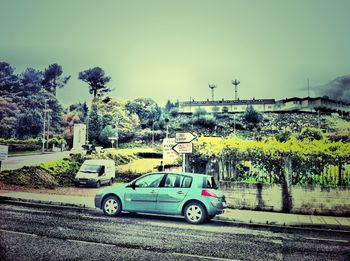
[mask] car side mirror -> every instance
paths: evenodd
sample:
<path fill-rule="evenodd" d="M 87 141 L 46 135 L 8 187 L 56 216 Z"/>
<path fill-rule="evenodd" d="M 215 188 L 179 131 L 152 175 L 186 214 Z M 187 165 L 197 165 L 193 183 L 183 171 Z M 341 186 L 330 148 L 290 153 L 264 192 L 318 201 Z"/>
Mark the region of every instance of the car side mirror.
<path fill-rule="evenodd" d="M 99 171 L 99 176 L 103 175 L 105 172 L 105 166 L 102 166 Z"/>
<path fill-rule="evenodd" d="M 127 185 L 127 187 L 129 187 L 133 189 L 134 191 L 136 187 L 137 187 L 135 183 L 136 182 L 133 182 Z"/>

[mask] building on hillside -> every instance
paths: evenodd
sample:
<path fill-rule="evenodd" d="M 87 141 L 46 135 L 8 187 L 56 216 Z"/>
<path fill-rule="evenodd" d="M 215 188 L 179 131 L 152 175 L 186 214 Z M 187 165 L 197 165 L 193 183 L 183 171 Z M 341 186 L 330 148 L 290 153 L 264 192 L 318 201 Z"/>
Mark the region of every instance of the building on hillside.
<path fill-rule="evenodd" d="M 350 114 L 350 104 L 345 102 L 333 100 L 326 97 L 314 97 L 316 98 L 309 97 L 301 98 L 295 97 L 277 101 L 274 99 L 262 99 L 242 100 L 238 99 L 237 101 L 231 100 L 223 100 L 210 101 L 209 99 L 206 101 L 196 101 L 194 100 L 179 102 L 179 113 L 192 113 L 199 109 L 202 109 L 208 112 L 217 112 L 240 113 L 245 111 L 248 106 L 252 106 L 256 111 L 263 112 L 315 112 L 319 111 L 324 112 L 336 112 L 342 114 Z"/>

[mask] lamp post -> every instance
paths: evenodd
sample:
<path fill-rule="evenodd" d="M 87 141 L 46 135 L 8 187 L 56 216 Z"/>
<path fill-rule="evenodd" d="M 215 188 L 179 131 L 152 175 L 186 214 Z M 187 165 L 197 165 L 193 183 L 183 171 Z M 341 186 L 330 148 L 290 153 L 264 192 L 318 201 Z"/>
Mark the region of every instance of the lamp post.
<path fill-rule="evenodd" d="M 231 82 L 235 87 L 235 101 L 236 103 L 238 98 L 237 95 L 237 87 L 240 83 L 240 81 L 236 79 L 234 80 L 231 81 Z M 236 133 L 236 123 L 235 112 L 234 115 L 234 136 Z"/>

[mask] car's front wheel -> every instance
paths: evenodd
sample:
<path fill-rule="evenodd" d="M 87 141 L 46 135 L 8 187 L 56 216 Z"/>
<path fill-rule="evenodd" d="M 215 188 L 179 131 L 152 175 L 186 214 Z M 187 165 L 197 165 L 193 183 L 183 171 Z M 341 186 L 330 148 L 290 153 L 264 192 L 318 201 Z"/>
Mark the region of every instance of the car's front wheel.
<path fill-rule="evenodd" d="M 207 216 L 205 208 L 199 203 L 195 202 L 191 202 L 185 207 L 184 214 L 185 218 L 188 223 L 195 224 L 200 224 L 204 222 L 206 220 Z"/>
<path fill-rule="evenodd" d="M 122 210 L 122 206 L 120 201 L 118 197 L 114 196 L 108 196 L 103 202 L 103 211 L 106 215 L 111 216 L 116 216 L 120 214 Z"/>

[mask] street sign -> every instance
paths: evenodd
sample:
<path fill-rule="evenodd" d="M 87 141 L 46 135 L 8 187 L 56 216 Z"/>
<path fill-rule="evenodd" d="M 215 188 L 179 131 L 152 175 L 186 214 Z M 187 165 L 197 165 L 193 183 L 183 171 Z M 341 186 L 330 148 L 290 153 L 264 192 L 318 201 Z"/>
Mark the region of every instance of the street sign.
<path fill-rule="evenodd" d="M 189 143 L 196 139 L 198 137 L 192 133 L 188 132 L 178 132 L 180 133 L 176 133 L 176 135 L 175 142 L 178 143 Z"/>
<path fill-rule="evenodd" d="M 171 149 L 176 145 L 175 138 L 166 138 L 164 139 L 163 140 L 163 162 L 166 163 L 173 163 L 174 160 L 178 158 L 178 154 L 173 150 Z"/>
<path fill-rule="evenodd" d="M 172 147 L 172 151 L 173 150 L 176 152 L 180 154 L 191 154 L 193 151 L 193 147 L 192 143 L 177 143 L 176 145 Z"/>
<path fill-rule="evenodd" d="M 0 161 L 4 161 L 7 160 L 8 154 L 8 146 L 4 145 L 0 145 Z"/>

